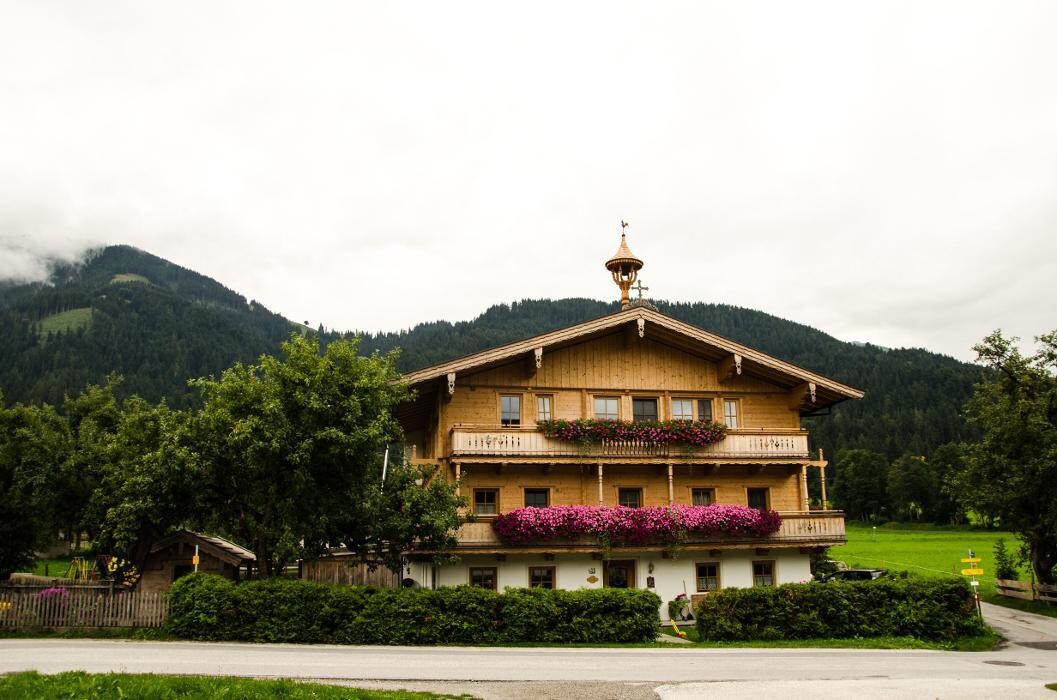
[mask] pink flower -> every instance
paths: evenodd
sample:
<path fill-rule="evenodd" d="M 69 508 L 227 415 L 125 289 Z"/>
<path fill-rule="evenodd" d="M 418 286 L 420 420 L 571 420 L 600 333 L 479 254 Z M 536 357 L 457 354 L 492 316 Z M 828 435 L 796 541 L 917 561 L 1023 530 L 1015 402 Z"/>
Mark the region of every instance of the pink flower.
<path fill-rule="evenodd" d="M 634 545 L 675 543 L 689 536 L 724 537 L 758 539 L 772 534 L 780 528 L 781 518 L 776 512 L 759 510 L 738 505 L 714 504 L 707 506 L 667 506 L 644 508 L 593 506 L 554 506 L 547 508 L 523 508 L 498 516 L 492 523 L 493 529 L 503 539 L 516 545 L 540 540 L 571 539 L 586 536 L 598 537 L 611 543 Z"/>

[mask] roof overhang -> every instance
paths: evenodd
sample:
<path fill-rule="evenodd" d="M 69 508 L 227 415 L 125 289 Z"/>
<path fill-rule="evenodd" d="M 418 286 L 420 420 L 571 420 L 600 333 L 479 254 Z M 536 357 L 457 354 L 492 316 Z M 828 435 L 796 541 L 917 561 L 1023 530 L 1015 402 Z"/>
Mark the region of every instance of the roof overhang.
<path fill-rule="evenodd" d="M 432 395 L 451 378 L 484 371 L 512 362 L 532 360 L 566 347 L 616 333 L 632 333 L 720 364 L 722 373 L 739 374 L 758 378 L 790 393 L 793 406 L 806 414 L 828 407 L 845 400 L 863 398 L 863 391 L 688 324 L 646 307 L 634 307 L 568 327 L 503 345 L 405 374 L 403 379 L 419 392 L 419 396 Z"/>

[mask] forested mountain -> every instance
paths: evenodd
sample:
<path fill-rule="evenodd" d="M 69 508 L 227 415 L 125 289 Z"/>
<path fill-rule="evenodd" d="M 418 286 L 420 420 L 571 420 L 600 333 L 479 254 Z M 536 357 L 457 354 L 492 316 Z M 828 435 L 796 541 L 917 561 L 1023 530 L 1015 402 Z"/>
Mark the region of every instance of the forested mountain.
<path fill-rule="evenodd" d="M 115 246 L 92 252 L 76 264 L 57 264 L 48 282 L 0 287 L 0 386 L 6 403 L 40 401 L 60 405 L 65 393 L 75 394 L 89 383 L 101 383 L 112 371 L 124 376 L 121 393 L 139 395 L 153 402 L 165 397 L 174 407 L 192 404 L 198 396 L 186 386 L 189 378 L 218 373 L 238 360 L 253 361 L 262 353 L 272 353 L 295 327 L 291 322 L 204 276 L 129 246 Z"/>
<path fill-rule="evenodd" d="M 152 401 L 165 397 L 174 407 L 194 403 L 196 395 L 185 386 L 188 378 L 217 373 L 239 360 L 246 361 L 277 350 L 279 342 L 300 327 L 208 278 L 133 248 L 118 245 L 95 252 L 79 264 L 58 266 L 49 283 L 0 287 L 0 385 L 5 401 L 41 401 L 60 405 L 64 393 L 76 393 L 87 383 L 100 383 L 110 371 L 125 376 L 122 392 L 138 394 Z M 906 452 L 929 456 L 937 445 L 969 437 L 959 413 L 981 369 L 925 350 L 895 350 L 843 342 L 813 328 L 756 311 L 723 305 L 654 302 L 661 312 L 867 391 L 865 399 L 836 406 L 831 415 L 809 419 L 816 446 L 828 449 L 865 447 L 893 458 Z M 493 306 L 471 322 L 427 322 L 400 333 L 362 334 L 362 351 L 401 349 L 400 368 L 417 368 L 617 311 L 618 304 L 584 299 L 530 300 Z M 351 335 L 327 332 L 322 341 Z"/>

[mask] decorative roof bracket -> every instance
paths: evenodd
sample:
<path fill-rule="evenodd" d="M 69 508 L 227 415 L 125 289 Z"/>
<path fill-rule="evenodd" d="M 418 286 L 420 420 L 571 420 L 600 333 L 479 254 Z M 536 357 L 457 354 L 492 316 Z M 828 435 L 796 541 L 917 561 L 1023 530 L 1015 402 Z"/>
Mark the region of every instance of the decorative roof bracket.
<path fill-rule="evenodd" d="M 717 366 L 717 377 L 720 382 L 724 382 L 731 378 L 742 374 L 742 365 L 743 359 L 740 354 L 734 353 L 720 360 Z"/>

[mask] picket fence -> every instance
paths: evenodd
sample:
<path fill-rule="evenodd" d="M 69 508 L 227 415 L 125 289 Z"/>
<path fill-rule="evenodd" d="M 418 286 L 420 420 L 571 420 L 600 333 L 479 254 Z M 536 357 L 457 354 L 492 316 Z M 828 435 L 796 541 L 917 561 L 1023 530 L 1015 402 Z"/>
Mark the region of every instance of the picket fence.
<path fill-rule="evenodd" d="M 46 593 L 42 591 L 0 591 L 0 629 L 147 627 L 160 627 L 168 614 L 168 599 L 164 593 L 135 591 L 111 593 L 104 589 L 52 589 Z"/>

